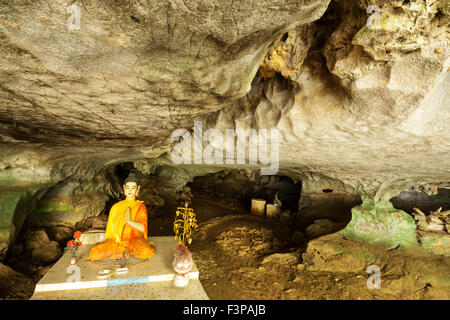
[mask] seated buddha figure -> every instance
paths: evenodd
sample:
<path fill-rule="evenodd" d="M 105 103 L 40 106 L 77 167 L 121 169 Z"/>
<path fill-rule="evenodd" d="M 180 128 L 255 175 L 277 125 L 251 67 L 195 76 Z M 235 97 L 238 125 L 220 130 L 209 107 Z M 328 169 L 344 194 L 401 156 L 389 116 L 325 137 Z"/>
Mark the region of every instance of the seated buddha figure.
<path fill-rule="evenodd" d="M 130 254 L 141 259 L 146 259 L 152 256 L 155 252 L 155 248 L 153 243 L 147 241 L 147 210 L 143 202 L 135 199 L 140 190 L 139 181 L 133 171 L 127 178 L 123 186 L 124 192 L 126 199 L 119 202 L 113 205 L 110 211 L 105 236 L 105 241 L 99 243 L 92 247 L 89 253 L 89 260 L 94 261 L 102 260 L 107 258 L 116 259 L 121 259 L 125 255 L 126 259 Z"/>

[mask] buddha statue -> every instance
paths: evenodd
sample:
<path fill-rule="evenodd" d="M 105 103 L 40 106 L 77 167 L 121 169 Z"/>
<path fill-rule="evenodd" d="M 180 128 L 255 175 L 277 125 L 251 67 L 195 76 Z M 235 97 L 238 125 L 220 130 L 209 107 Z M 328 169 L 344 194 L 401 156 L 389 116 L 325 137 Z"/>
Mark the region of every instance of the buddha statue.
<path fill-rule="evenodd" d="M 106 229 L 105 240 L 95 245 L 89 252 L 89 260 L 94 261 L 102 260 L 107 258 L 116 259 L 127 258 L 130 254 L 141 259 L 146 259 L 151 257 L 155 252 L 155 248 L 153 243 L 147 241 L 147 209 L 143 202 L 135 199 L 140 190 L 140 184 L 134 172 L 131 172 L 125 181 L 123 187 L 126 199 L 119 202 L 113 205 L 110 211 Z"/>

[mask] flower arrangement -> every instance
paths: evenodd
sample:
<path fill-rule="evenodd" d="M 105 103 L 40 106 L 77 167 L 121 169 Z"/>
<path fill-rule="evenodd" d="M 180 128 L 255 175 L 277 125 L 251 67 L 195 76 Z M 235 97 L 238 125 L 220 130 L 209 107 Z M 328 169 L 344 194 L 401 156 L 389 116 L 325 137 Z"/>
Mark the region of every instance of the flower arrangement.
<path fill-rule="evenodd" d="M 192 255 L 187 247 L 192 241 L 191 233 L 198 227 L 193 209 L 188 207 L 188 203 L 185 201 L 185 206 L 177 208 L 175 221 L 174 224 L 175 239 L 178 239 L 178 243 L 174 251 L 175 257 L 173 263 L 173 268 L 177 273 L 174 278 L 174 285 L 178 287 L 183 287 L 187 285 L 189 281 L 188 273 L 192 268 L 193 264 Z"/>
<path fill-rule="evenodd" d="M 82 233 L 80 231 L 76 231 L 73 236 L 75 238 L 67 242 L 67 246 L 64 249 L 72 250 L 71 251 L 74 258 L 76 257 L 76 253 L 78 249 L 82 244 L 83 243 L 79 240 L 80 238 Z"/>

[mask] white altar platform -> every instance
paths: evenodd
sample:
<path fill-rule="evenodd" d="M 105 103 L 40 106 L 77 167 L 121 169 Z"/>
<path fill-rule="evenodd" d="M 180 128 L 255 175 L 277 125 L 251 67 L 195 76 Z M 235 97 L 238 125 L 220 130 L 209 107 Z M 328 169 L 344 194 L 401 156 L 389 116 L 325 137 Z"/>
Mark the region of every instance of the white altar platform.
<path fill-rule="evenodd" d="M 172 237 L 148 237 L 154 243 L 156 252 L 150 259 L 143 261 L 130 259 L 126 265 L 128 272 L 124 274 L 119 274 L 115 271 L 120 267 L 119 262 L 93 262 L 88 260 L 89 249 L 97 243 L 104 240 L 104 231 L 95 231 L 82 234 L 81 240 L 83 244 L 77 252 L 77 264 L 71 267 L 70 260 L 72 256 L 68 250 L 52 267 L 37 284 L 31 300 L 122 300 L 126 299 L 139 300 L 202 300 L 209 299 L 204 290 L 199 280 L 199 272 L 195 264 L 189 274 L 189 283 L 187 287 L 181 288 L 173 286 L 173 280 L 175 273 L 172 267 L 172 263 L 174 256 L 174 251 L 177 241 Z M 101 276 L 98 272 L 103 269 L 110 269 L 112 273 L 108 277 Z"/>

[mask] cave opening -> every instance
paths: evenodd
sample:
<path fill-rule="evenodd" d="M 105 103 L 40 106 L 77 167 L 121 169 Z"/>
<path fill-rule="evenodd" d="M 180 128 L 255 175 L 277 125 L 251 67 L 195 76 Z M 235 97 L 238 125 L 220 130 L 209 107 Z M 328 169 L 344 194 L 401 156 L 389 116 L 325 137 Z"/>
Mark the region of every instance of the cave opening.
<path fill-rule="evenodd" d="M 225 170 L 220 172 L 208 174 L 203 176 L 196 177 L 186 185 L 191 189 L 194 198 L 193 203 L 210 203 L 242 214 L 246 213 L 250 213 L 252 199 L 262 199 L 268 204 L 273 204 L 276 194 L 282 205 L 282 210 L 289 210 L 293 212 L 297 211 L 301 190 L 301 182 L 296 182 L 289 177 L 281 175 L 266 176 L 257 174 L 248 176 L 244 170 Z"/>
<path fill-rule="evenodd" d="M 192 177 L 181 187 L 177 180 L 179 173 L 173 173 L 169 167 L 157 165 L 151 173 L 144 173 L 136 170 L 141 183 L 141 191 L 137 199 L 144 201 L 147 208 L 149 222 L 148 229 L 149 235 L 160 236 L 173 235 L 173 222 L 177 208 L 187 201 L 194 210 L 198 221 L 203 222 L 215 217 L 222 217 L 228 215 L 249 215 L 251 211 L 251 203 L 254 198 L 265 200 L 267 204 L 274 204 L 275 194 L 281 202 L 283 212 L 289 212 L 289 218 L 297 211 L 301 193 L 301 182 L 296 182 L 290 177 L 281 175 L 267 176 L 256 174 L 248 174 L 246 170 L 229 169 Z M 119 201 L 123 200 L 122 185 L 127 176 L 134 167 L 132 162 L 118 164 L 109 168 L 107 178 L 111 186 L 109 194 L 109 198 L 101 215 L 108 216 L 112 206 Z"/>

